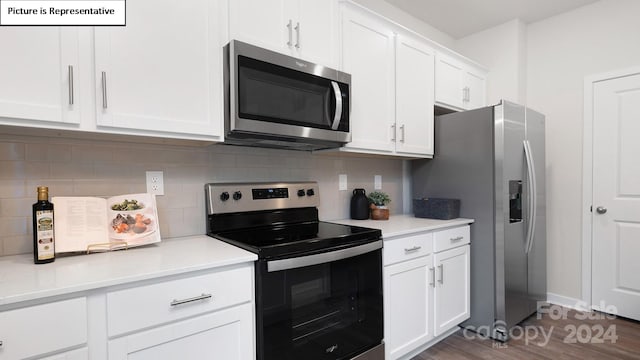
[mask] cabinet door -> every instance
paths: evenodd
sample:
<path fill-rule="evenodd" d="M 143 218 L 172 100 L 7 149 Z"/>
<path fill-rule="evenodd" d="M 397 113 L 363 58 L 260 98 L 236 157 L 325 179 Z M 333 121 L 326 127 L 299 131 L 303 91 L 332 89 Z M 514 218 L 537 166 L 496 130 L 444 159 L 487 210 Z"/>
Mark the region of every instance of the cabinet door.
<path fill-rule="evenodd" d="M 351 74 L 352 78 L 350 123 L 351 122 L 352 141 L 346 147 L 368 150 L 376 150 L 390 152 L 394 151 L 395 131 L 395 95 L 394 33 L 385 23 L 367 14 L 366 15 L 351 9 L 345 9 L 343 16 L 343 42 L 342 46 L 343 66 L 344 71 Z"/>
<path fill-rule="evenodd" d="M 298 0 L 298 17 L 295 25 L 299 26 L 297 31 L 294 30 L 294 46 L 298 44 L 298 56 L 306 60 L 325 66 L 334 68 L 338 68 L 337 59 L 337 49 L 338 45 L 337 38 L 337 5 L 335 0 Z"/>
<path fill-rule="evenodd" d="M 405 36 L 398 35 L 396 39 L 396 120 L 397 129 L 396 152 L 419 155 L 433 155 L 434 145 L 433 139 L 434 133 L 434 49 L 419 41 Z"/>
<path fill-rule="evenodd" d="M 110 360 L 173 360 L 177 359 L 192 360 L 207 359 L 248 360 L 255 359 L 255 339 L 252 316 L 253 312 L 253 304 L 247 303 L 242 305 L 142 332 L 109 341 L 108 350 Z"/>
<path fill-rule="evenodd" d="M 222 112 L 221 105 L 222 96 L 221 71 L 222 50 L 217 27 L 217 1 L 197 0 L 186 2 L 177 2 L 169 0 L 140 0 L 127 4 L 127 27 L 95 27 L 96 93 L 97 125 L 103 129 L 119 128 L 124 133 L 149 135 L 155 132 L 163 136 L 189 134 L 189 138 L 204 139 L 216 139 L 221 136 Z"/>
<path fill-rule="evenodd" d="M 486 105 L 486 75 L 481 72 L 471 68 L 467 68 L 464 73 L 465 83 L 467 88 L 467 95 L 465 103 L 465 109 L 473 109 L 482 107 Z"/>
<path fill-rule="evenodd" d="M 2 54 L 0 58 L 0 117 L 70 124 L 80 124 L 79 106 L 80 93 L 78 89 L 79 81 L 79 43 L 78 29 L 73 27 L 19 27 L 1 27 L 0 32 L 0 44 L 2 44 Z M 2 123 L 9 123 L 21 125 L 20 121 L 3 120 Z"/>
<path fill-rule="evenodd" d="M 453 58 L 443 54 L 438 53 L 436 57 L 435 76 L 435 98 L 436 102 L 446 106 L 462 109 L 466 105 L 463 103 L 464 93 L 464 88 L 463 81 L 464 69 L 463 64 Z"/>
<path fill-rule="evenodd" d="M 234 39 L 246 42 L 291 56 L 295 42 L 295 16 L 297 12 L 297 0 L 229 0 L 229 40 Z"/>
<path fill-rule="evenodd" d="M 384 267 L 384 310 L 385 342 L 386 360 L 396 359 L 422 345 L 433 337 L 432 330 L 433 321 L 431 317 L 432 311 L 432 288 L 433 278 L 432 257 L 426 256 L 393 265 Z"/>
<path fill-rule="evenodd" d="M 469 267 L 470 263 L 469 250 L 469 245 L 434 254 L 434 263 L 437 277 L 434 300 L 435 308 L 435 324 L 434 335 L 438 336 L 469 318 L 470 312 L 470 276 Z"/>

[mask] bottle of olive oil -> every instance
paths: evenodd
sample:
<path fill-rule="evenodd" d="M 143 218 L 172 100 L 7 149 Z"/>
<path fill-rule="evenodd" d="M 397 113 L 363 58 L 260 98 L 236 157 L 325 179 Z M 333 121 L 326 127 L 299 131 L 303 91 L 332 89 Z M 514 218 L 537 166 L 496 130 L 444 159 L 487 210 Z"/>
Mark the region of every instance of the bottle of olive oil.
<path fill-rule="evenodd" d="M 48 187 L 37 187 L 38 195 L 38 202 L 34 204 L 32 212 L 33 218 L 34 260 L 34 264 L 41 264 L 53 262 L 55 258 L 54 231 L 54 205 L 48 201 Z"/>

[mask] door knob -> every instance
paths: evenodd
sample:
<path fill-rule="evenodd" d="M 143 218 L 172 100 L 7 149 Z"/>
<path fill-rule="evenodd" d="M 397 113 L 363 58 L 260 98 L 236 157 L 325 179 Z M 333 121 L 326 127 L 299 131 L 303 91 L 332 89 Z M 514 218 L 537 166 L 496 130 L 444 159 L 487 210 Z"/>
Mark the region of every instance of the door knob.
<path fill-rule="evenodd" d="M 607 208 L 606 208 L 602 206 L 599 206 L 596 208 L 596 212 L 599 214 L 605 214 L 607 212 Z"/>

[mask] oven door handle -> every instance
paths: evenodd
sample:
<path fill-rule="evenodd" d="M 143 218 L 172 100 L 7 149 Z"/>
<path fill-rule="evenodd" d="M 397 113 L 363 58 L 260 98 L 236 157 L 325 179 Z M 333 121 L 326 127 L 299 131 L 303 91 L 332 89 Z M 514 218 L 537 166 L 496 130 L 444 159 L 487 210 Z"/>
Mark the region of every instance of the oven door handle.
<path fill-rule="evenodd" d="M 267 263 L 267 271 L 272 272 L 297 268 L 320 264 L 327 263 L 352 257 L 360 255 L 380 249 L 383 247 L 383 240 L 376 240 L 378 241 L 354 247 L 329 252 L 292 258 L 269 261 Z"/>

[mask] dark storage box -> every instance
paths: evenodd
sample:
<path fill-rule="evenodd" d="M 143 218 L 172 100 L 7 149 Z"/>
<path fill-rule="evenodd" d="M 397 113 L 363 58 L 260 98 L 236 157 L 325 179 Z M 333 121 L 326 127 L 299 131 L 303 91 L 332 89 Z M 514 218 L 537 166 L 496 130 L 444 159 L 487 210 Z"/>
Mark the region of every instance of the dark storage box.
<path fill-rule="evenodd" d="M 422 199 L 413 199 L 413 209 L 415 217 L 424 218 L 428 218 L 444 220 L 458 218 L 460 214 L 460 199 L 430 198 L 424 198 Z"/>

